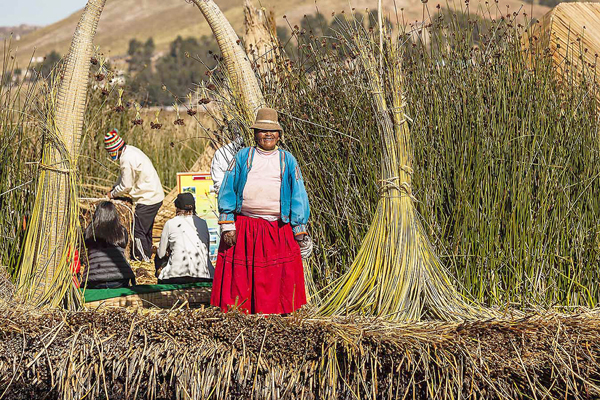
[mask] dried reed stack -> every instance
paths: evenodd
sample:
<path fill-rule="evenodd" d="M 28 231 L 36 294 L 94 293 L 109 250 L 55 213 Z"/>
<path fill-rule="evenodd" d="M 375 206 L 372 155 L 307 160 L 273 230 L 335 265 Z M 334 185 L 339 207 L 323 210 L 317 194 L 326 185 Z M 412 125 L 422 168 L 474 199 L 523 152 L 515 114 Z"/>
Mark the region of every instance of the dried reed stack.
<path fill-rule="evenodd" d="M 358 57 L 365 74 L 364 78 L 371 95 L 373 111 L 376 115 L 382 142 L 381 195 L 372 224 L 350 269 L 331 287 L 329 295 L 323 300 L 320 312 L 326 315 L 356 314 L 381 316 L 392 320 L 419 320 L 426 316 L 445 320 L 473 318 L 484 314 L 482 310 L 470 305 L 455 289 L 429 242 L 413 203 L 411 180 L 413 174 L 411 140 L 402 94 L 404 85 L 401 68 L 402 56 L 398 43 L 390 39 L 382 23 L 380 12 L 379 25 L 379 37 L 372 33 L 368 33 L 362 25 L 354 22 L 348 24 L 353 34 L 349 45 Z M 392 99 L 392 109 L 387 106 L 388 98 Z"/>
<path fill-rule="evenodd" d="M 217 310 L 175 310 L 160 312 L 99 311 L 43 313 L 0 307 L 0 397 L 15 400 L 56 399 L 253 399 L 335 400 L 340 399 L 427 399 L 434 400 L 467 399 L 561 399 L 586 400 L 600 397 L 600 347 L 597 339 L 600 334 L 600 317 L 596 311 L 567 316 L 558 314 L 532 315 L 527 318 L 454 323 L 401 323 L 348 319 L 311 319 L 298 315 L 291 318 L 248 316 L 232 313 L 225 315 Z"/>
<path fill-rule="evenodd" d="M 245 0 L 244 5 L 244 23 L 245 27 L 244 44 L 246 52 L 249 56 L 255 65 L 261 65 L 257 69 L 262 73 L 266 72 L 270 69 L 269 64 L 279 53 L 276 36 L 276 27 L 272 11 L 268 16 L 264 8 L 256 8 L 253 4 L 251 0 Z"/>
<path fill-rule="evenodd" d="M 600 3 L 560 3 L 541 18 L 539 24 L 534 24 L 531 29 L 523 38 L 525 46 L 533 46 L 534 37 L 541 39 L 544 46 L 546 46 L 552 56 L 558 75 L 568 79 L 568 84 L 573 84 L 584 79 L 598 80 L 599 67 L 597 62 L 600 49 Z"/>
<path fill-rule="evenodd" d="M 89 0 L 76 29 L 59 84 L 56 98 L 52 95 L 47 99 L 51 113 L 47 116 L 45 136 L 46 140 L 40 165 L 40 173 L 35 204 L 25 244 L 22 253 L 22 260 L 18 280 L 18 293 L 21 298 L 35 305 L 58 306 L 67 296 L 66 305 L 73 305 L 78 296 L 77 291 L 70 290 L 72 282 L 70 268 L 77 242 L 80 235 L 78 231 L 78 209 L 76 177 L 75 173 L 82 131 L 91 55 L 93 50 L 92 43 L 105 0 Z"/>

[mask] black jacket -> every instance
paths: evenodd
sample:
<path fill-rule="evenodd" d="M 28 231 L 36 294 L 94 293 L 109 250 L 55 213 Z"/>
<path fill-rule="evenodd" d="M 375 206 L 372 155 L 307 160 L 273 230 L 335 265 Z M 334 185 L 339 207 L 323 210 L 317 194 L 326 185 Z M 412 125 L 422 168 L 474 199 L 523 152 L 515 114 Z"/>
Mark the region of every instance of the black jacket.
<path fill-rule="evenodd" d="M 134 279 L 134 274 L 124 255 L 124 248 L 108 244 L 103 241 L 86 240 L 85 244 L 87 249 L 87 257 L 86 268 L 83 274 L 83 281 L 96 283 L 116 281 L 130 279 Z"/>
<path fill-rule="evenodd" d="M 212 264 L 210 257 L 210 235 L 206 221 L 194 214 L 193 218 L 194 224 L 201 242 L 205 244 L 207 251 L 207 265 L 212 277 L 214 274 L 214 267 Z"/>

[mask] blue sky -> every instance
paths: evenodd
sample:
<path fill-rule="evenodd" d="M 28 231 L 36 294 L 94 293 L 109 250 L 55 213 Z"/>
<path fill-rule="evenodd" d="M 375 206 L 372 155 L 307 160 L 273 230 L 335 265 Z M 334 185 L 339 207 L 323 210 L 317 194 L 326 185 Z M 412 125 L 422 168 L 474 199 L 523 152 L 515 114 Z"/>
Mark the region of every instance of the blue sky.
<path fill-rule="evenodd" d="M 60 20 L 66 17 L 76 11 L 83 8 L 87 2 L 86 0 L 0 0 L 0 26 L 16 26 L 21 24 L 40 25 L 47 25 Z"/>

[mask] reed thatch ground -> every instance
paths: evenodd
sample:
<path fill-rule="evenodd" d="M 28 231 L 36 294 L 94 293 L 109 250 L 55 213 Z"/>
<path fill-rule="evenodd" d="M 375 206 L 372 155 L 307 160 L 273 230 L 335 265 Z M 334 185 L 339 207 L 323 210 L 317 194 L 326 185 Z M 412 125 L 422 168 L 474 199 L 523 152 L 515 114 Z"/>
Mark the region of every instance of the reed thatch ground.
<path fill-rule="evenodd" d="M 284 317 L 248 316 L 232 313 L 226 315 L 213 309 L 133 312 L 127 311 L 40 312 L 0 306 L 0 395 L 8 399 L 149 398 L 153 399 L 248 398 L 328 399 L 403 398 L 416 399 L 485 398 L 534 398 L 591 399 L 600 397 L 600 340 L 600 312 L 583 312 L 567 316 L 555 313 L 533 314 L 526 317 L 463 323 L 385 323 L 377 320 L 313 319 L 307 313 Z"/>

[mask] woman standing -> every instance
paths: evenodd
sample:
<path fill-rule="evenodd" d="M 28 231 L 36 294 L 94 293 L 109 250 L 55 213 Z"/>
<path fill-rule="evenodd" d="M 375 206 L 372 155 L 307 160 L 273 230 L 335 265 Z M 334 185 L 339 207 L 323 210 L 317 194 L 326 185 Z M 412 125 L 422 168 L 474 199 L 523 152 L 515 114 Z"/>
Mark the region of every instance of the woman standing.
<path fill-rule="evenodd" d="M 210 303 L 226 311 L 234 305 L 250 313 L 278 314 L 291 313 L 306 303 L 302 258 L 310 257 L 312 243 L 306 228 L 310 212 L 309 203 L 299 166 L 295 158 L 289 152 L 276 148 L 283 128 L 278 124 L 277 112 L 269 108 L 259 109 L 253 129 L 256 146 L 241 149 L 230 166 L 221 185 L 218 198 L 222 234 Z"/>
<path fill-rule="evenodd" d="M 128 287 L 130 283 L 135 285 L 135 276 L 124 255 L 128 240 L 127 230 L 120 222 L 115 205 L 108 201 L 103 201 L 97 205 L 91 222 L 85 230 L 85 246 L 87 250 L 83 257 L 86 268 L 82 279 L 87 282 L 86 287 L 92 289 Z"/>

